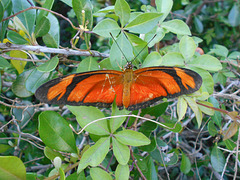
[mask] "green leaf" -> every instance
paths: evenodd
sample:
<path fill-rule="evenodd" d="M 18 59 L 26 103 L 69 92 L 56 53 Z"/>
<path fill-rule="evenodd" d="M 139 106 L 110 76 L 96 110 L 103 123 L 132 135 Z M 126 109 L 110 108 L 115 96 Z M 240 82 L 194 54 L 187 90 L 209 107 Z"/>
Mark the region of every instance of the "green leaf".
<path fill-rule="evenodd" d="M 41 65 L 37 67 L 37 70 L 41 72 L 49 72 L 55 69 L 59 62 L 59 60 L 57 56 L 55 56 L 48 61 Z"/>
<path fill-rule="evenodd" d="M 17 44 L 25 44 L 29 42 L 25 39 L 18 33 L 14 31 L 8 31 L 7 35 L 7 39 L 11 41 L 12 43 Z"/>
<path fill-rule="evenodd" d="M 200 105 L 198 105 L 199 109 L 204 113 L 211 116 L 214 115 L 215 111 L 214 110 L 204 106 Z M 199 101 L 199 103 L 204 104 L 208 106 L 213 107 L 213 106 L 210 102 L 204 101 Z"/>
<path fill-rule="evenodd" d="M 129 167 L 128 165 L 124 165 L 118 164 L 117 168 L 116 169 L 115 174 L 116 180 L 128 180 L 129 178 L 130 170 L 129 172 Z"/>
<path fill-rule="evenodd" d="M 119 16 L 121 23 L 121 27 L 122 27 L 126 24 L 127 24 L 128 21 L 130 17 L 130 8 L 128 4 L 125 0 L 116 0 L 115 7 L 114 5 L 114 10 L 116 15 Z"/>
<path fill-rule="evenodd" d="M 40 23 L 38 22 L 43 18 L 41 17 L 45 17 L 48 16 L 49 12 L 44 10 L 39 10 L 39 12 L 37 16 L 37 20 L 36 24 Z M 46 0 L 42 7 L 47 9 L 51 10 L 54 2 L 54 0 Z"/>
<path fill-rule="evenodd" d="M 0 56 L 0 68 L 10 68 L 11 66 L 9 62 L 4 58 Z"/>
<path fill-rule="evenodd" d="M 130 152 L 129 147 L 121 143 L 113 137 L 112 140 L 112 144 L 114 156 L 115 156 L 119 164 L 124 165 L 126 165 L 128 163 L 130 156 Z"/>
<path fill-rule="evenodd" d="M 89 71 L 99 70 L 99 65 L 95 58 L 90 56 L 91 57 L 88 57 L 84 59 L 80 62 L 76 71 L 77 73 Z"/>
<path fill-rule="evenodd" d="M 200 20 L 196 15 L 194 18 L 194 25 L 198 33 L 202 33 L 204 28 L 202 21 L 200 21 Z"/>
<path fill-rule="evenodd" d="M 147 157 L 143 158 L 142 156 L 135 154 L 134 155 L 135 159 L 136 157 L 137 164 L 145 177 L 147 178 L 145 179 L 153 180 L 158 179 L 156 171 L 156 169 L 153 162 L 152 157 L 148 155 Z"/>
<path fill-rule="evenodd" d="M 58 46 L 57 42 L 55 41 L 54 37 L 49 34 L 48 34 L 44 36 L 43 35 L 43 40 L 47 47 L 57 48 Z"/>
<path fill-rule="evenodd" d="M 240 52 L 238 51 L 234 51 L 231 53 L 230 54 L 228 57 L 229 59 L 233 59 L 236 60 L 240 57 Z"/>
<path fill-rule="evenodd" d="M 45 35 L 49 32 L 51 24 L 50 23 L 49 19 L 45 16 L 43 16 L 39 22 L 40 23 L 37 23 L 34 31 L 36 39 L 37 37 L 41 37 Z"/>
<path fill-rule="evenodd" d="M 114 69 L 111 64 L 110 62 L 110 58 L 106 58 L 104 59 L 100 62 L 99 63 L 100 69 Z"/>
<path fill-rule="evenodd" d="M 36 11 L 35 9 L 31 9 L 31 10 L 26 11 L 17 15 L 17 16 L 23 24 L 27 30 L 29 34 L 30 35 L 31 35 L 34 29 L 35 22 L 36 16 Z M 13 8 L 13 12 L 16 13 L 20 11 L 28 8 L 31 7 L 31 4 L 34 4 L 32 0 L 27 1 L 23 0 L 12 0 Z"/>
<path fill-rule="evenodd" d="M 156 26 L 162 15 L 163 14 L 157 13 L 144 13 L 139 15 L 126 26 L 125 29 L 130 31 L 131 32 L 137 33 L 144 34 L 150 31 Z"/>
<path fill-rule="evenodd" d="M 67 177 L 66 176 L 66 180 L 86 180 L 85 174 L 84 171 L 82 171 L 79 173 L 75 172 L 70 175 Z"/>
<path fill-rule="evenodd" d="M 114 6 L 108 6 L 106 7 L 102 9 L 101 9 L 95 13 L 94 14 L 95 17 L 99 17 L 98 14 L 103 13 L 104 15 L 103 16 L 104 16 L 106 15 L 104 14 L 111 13 L 115 12 L 114 11 Z M 98 15 L 96 15 L 96 14 L 97 14 Z"/>
<path fill-rule="evenodd" d="M 50 148 L 51 147 L 46 146 L 44 149 L 44 155 L 50 160 L 54 160 L 55 157 L 60 157 L 63 161 L 64 159 L 64 158 L 61 153 L 57 152 Z"/>
<path fill-rule="evenodd" d="M 95 145 L 92 146 L 83 154 L 79 164 L 77 172 L 79 173 L 85 168 L 89 165 L 94 166 L 96 166 L 100 164 L 105 158 L 109 150 L 110 144 L 110 137 L 102 137 L 97 141 Z"/>
<path fill-rule="evenodd" d="M 202 113 L 199 109 L 198 105 L 197 104 L 194 100 L 194 99 L 190 97 L 184 96 L 184 98 L 187 102 L 188 104 L 195 114 L 198 125 L 199 128 L 202 122 Z"/>
<path fill-rule="evenodd" d="M 157 144 L 156 143 L 156 138 L 154 136 L 150 136 L 150 142 L 151 140 L 150 144 L 142 146 L 139 147 L 140 150 L 148 152 L 151 152 L 156 149 Z M 145 134 L 147 133 L 142 132 Z"/>
<path fill-rule="evenodd" d="M 65 119 L 60 115 L 57 113 L 53 111 L 44 111 L 38 116 L 39 122 L 39 133 L 41 138 L 46 145 L 53 149 L 60 151 L 76 153 L 78 153 L 78 151 L 75 143 L 75 139 L 72 131 Z"/>
<path fill-rule="evenodd" d="M 111 118 L 109 121 L 109 125 L 111 133 L 114 133 L 123 123 L 126 119 L 126 117 L 119 117 L 117 118 Z M 118 109 L 115 101 L 114 102 L 112 105 L 112 116 L 126 115 L 129 114 L 129 111 L 125 110 L 127 109 L 120 110 Z"/>
<path fill-rule="evenodd" d="M 168 102 L 163 102 L 165 103 L 161 103 L 155 106 L 146 108 L 144 109 L 142 109 L 142 111 L 140 115 L 142 118 L 145 114 L 146 115 L 154 116 L 156 118 L 161 116 L 166 110 L 168 106 Z"/>
<path fill-rule="evenodd" d="M 150 144 L 150 140 L 145 136 L 141 133 L 131 130 L 122 130 L 124 131 L 120 131 L 115 134 L 114 135 L 117 140 L 123 144 L 127 145 L 136 146 L 140 146 Z"/>
<path fill-rule="evenodd" d="M 1 22 L 4 16 L 4 12 L 5 10 L 3 5 L 1 1 L 0 2 L 0 22 Z"/>
<path fill-rule="evenodd" d="M 0 144 L 0 153 L 4 153 L 8 150 L 12 148 L 10 145 L 2 144 Z"/>
<path fill-rule="evenodd" d="M 147 42 L 149 42 L 148 47 L 152 47 L 153 46 L 164 38 L 166 31 L 164 28 L 160 27 L 156 26 L 158 27 L 153 28 L 152 30 L 145 34 L 144 40 Z"/>
<path fill-rule="evenodd" d="M 157 52 L 153 52 L 155 51 L 152 52 L 147 56 L 142 65 L 141 68 L 145 67 L 158 66 L 161 64 L 162 60 L 162 59 L 161 55 Z"/>
<path fill-rule="evenodd" d="M 185 99 L 181 96 L 178 98 L 177 108 L 178 120 L 179 121 L 183 119 L 183 118 L 186 113 L 187 109 L 187 103 Z"/>
<path fill-rule="evenodd" d="M 212 56 L 206 54 L 204 55 L 198 56 L 198 57 L 194 59 L 190 62 L 187 64 L 190 66 L 192 66 L 207 70 L 212 71 L 218 71 L 222 69 L 222 66 L 219 60 L 216 58 Z"/>
<path fill-rule="evenodd" d="M 111 64 L 114 69 L 121 69 L 118 67 L 122 67 L 123 68 L 126 64 L 128 59 L 128 61 L 130 61 L 134 58 L 132 46 L 129 41 L 123 33 L 122 32 L 116 40 L 111 47 L 110 54 L 110 60 Z M 125 58 L 122 53 L 123 51 L 125 55 L 127 59 L 127 60 Z M 119 47 L 116 45 L 116 41 L 118 43 Z M 122 52 L 120 50 L 121 48 Z"/>
<path fill-rule="evenodd" d="M 213 78 L 215 83 L 219 83 L 223 85 L 224 87 L 226 84 L 227 78 L 223 73 L 222 71 L 218 71 L 217 73 L 214 73 Z"/>
<path fill-rule="evenodd" d="M 145 122 L 141 125 L 141 126 L 139 130 L 139 132 L 143 133 L 145 136 L 149 137 L 153 131 L 157 128 L 157 124 L 153 122 L 147 121 Z"/>
<path fill-rule="evenodd" d="M 214 135 L 215 137 L 217 133 L 218 135 L 218 132 L 216 126 L 215 126 L 213 121 L 211 119 L 208 124 L 208 131 L 210 135 L 214 137 Z"/>
<path fill-rule="evenodd" d="M 170 52 L 168 53 L 163 56 L 161 65 L 166 66 L 184 66 L 184 58 L 182 54 L 177 52 Z"/>
<path fill-rule="evenodd" d="M 0 1 L 0 3 L 4 9 L 3 11 L 0 10 L 1 14 L 2 12 L 3 17 L 4 18 L 5 18 L 11 15 L 12 13 L 12 1 L 8 0 L 6 1 Z M 5 39 L 5 34 L 8 26 L 9 20 L 7 20 L 5 21 L 0 23 L 0 41 L 3 41 L 4 37 Z"/>
<path fill-rule="evenodd" d="M 46 82 L 49 76 L 49 72 L 41 72 L 37 70 L 37 68 L 33 70 L 29 75 L 26 80 L 26 89 L 31 92 L 34 93 L 35 93 L 36 89 L 41 85 Z"/>
<path fill-rule="evenodd" d="M 138 15 L 143 14 L 143 12 L 131 12 L 130 15 L 129 23 L 130 22 L 135 19 Z"/>
<path fill-rule="evenodd" d="M 201 88 L 203 92 L 208 92 L 210 94 L 214 93 L 213 92 L 214 82 L 212 77 L 210 73 L 207 71 L 203 69 L 193 67 L 189 68 L 193 70 L 196 72 L 201 76 L 203 81 L 202 80 L 202 84 Z"/>
<path fill-rule="evenodd" d="M 0 156 L 0 175 L 1 179 L 17 180 L 25 180 L 26 178 L 26 169 L 23 163 L 18 157 L 12 156 Z"/>
<path fill-rule="evenodd" d="M 110 32 L 115 37 L 119 34 L 121 29 L 117 23 L 117 22 L 111 19 L 105 19 L 101 21 L 93 28 L 93 32 L 101 36 L 106 37 L 111 37 Z"/>
<path fill-rule="evenodd" d="M 100 110 L 95 107 L 89 106 L 90 107 L 84 106 L 67 106 L 70 111 L 75 115 L 77 120 L 79 124 L 82 128 L 93 121 L 101 118 L 105 118 L 104 114 Z M 85 130 L 90 133 L 97 135 L 109 135 L 109 132 L 107 119 L 103 119 L 105 120 L 98 121 L 88 126 Z"/>
<path fill-rule="evenodd" d="M 181 124 L 171 123 L 161 123 L 166 126 L 167 126 L 168 131 L 169 130 L 173 132 L 178 133 L 182 131 L 182 127 Z M 164 128 L 165 128 L 167 127 L 161 126 Z"/>
<path fill-rule="evenodd" d="M 173 4 L 173 0 L 166 0 L 168 1 L 162 0 L 155 0 L 156 8 L 157 6 L 157 11 L 163 14 L 163 15 L 160 20 L 160 23 L 164 21 L 164 20 L 168 15 L 172 8 Z"/>
<path fill-rule="evenodd" d="M 211 117 L 215 124 L 218 125 L 219 128 L 222 128 L 222 122 L 221 124 L 222 120 L 222 117 L 220 112 L 216 111 L 215 111 L 214 115 Z M 214 104 L 212 105 L 216 108 L 219 108 L 219 103 L 214 97 L 211 97 L 207 100 L 212 104 Z"/>
<path fill-rule="evenodd" d="M 97 180 L 101 179 L 106 180 L 112 180 L 112 179 L 111 175 L 107 173 L 107 172 L 100 168 L 96 167 L 97 168 L 91 168 L 90 171 L 90 175 L 93 180 Z"/>
<path fill-rule="evenodd" d="M 185 59 L 189 60 L 195 53 L 197 47 L 193 39 L 194 38 L 192 38 L 188 36 L 183 36 L 180 41 L 179 45 L 179 49 Z"/>
<path fill-rule="evenodd" d="M 211 163 L 213 168 L 218 172 L 222 172 L 223 168 L 224 168 L 225 162 L 226 161 L 224 156 L 222 152 L 222 151 L 217 148 L 217 145 L 215 145 L 212 150 L 211 153 Z"/>
<path fill-rule="evenodd" d="M 147 171 L 143 171 L 144 174 L 146 178 L 147 179 L 151 180 L 158 179 L 158 175 L 156 171 L 156 170 L 152 157 L 148 156 L 145 158 L 146 165 L 148 169 Z"/>
<path fill-rule="evenodd" d="M 57 171 L 59 171 L 60 179 L 61 180 L 65 180 L 65 174 L 63 169 L 62 168 L 58 168 L 60 169 Z"/>
<path fill-rule="evenodd" d="M 172 20 L 165 22 L 162 23 L 161 26 L 166 29 L 173 33 L 181 35 L 191 35 L 190 29 L 189 28 L 187 24 L 181 20 L 175 19 L 176 20 Z"/>
<path fill-rule="evenodd" d="M 141 63 L 143 62 L 143 61 L 149 53 L 148 50 L 147 46 L 146 48 L 147 43 L 148 42 L 146 42 L 139 37 L 133 34 L 129 33 L 124 33 L 126 34 L 128 39 L 133 47 L 134 54 L 135 58 L 135 61 L 133 63 L 137 61 Z"/>
<path fill-rule="evenodd" d="M 236 145 L 234 141 L 227 139 L 228 140 L 224 140 L 224 144 L 226 145 L 227 149 L 231 150 L 232 152 L 236 147 Z"/>
<path fill-rule="evenodd" d="M 59 47 L 60 37 L 60 28 L 58 20 L 53 14 L 49 13 L 48 15 L 48 19 L 49 19 L 51 24 L 50 29 L 48 33 L 49 34 L 47 34 L 43 36 L 43 40 L 46 45 L 46 46 L 54 48 L 58 48 Z"/>
<path fill-rule="evenodd" d="M 228 15 L 228 20 L 230 25 L 234 27 L 238 26 L 240 23 L 240 14 L 239 5 L 237 2 L 235 3 L 234 4 Z"/>
<path fill-rule="evenodd" d="M 188 174 L 191 169 L 191 163 L 189 158 L 183 153 L 182 152 L 182 157 L 180 169 L 181 169 L 181 172 L 185 173 L 183 174 Z"/>
<path fill-rule="evenodd" d="M 33 93 L 27 90 L 25 85 L 29 75 L 30 75 L 33 70 L 30 70 L 26 71 L 20 74 L 17 78 L 13 83 L 11 88 L 14 94 L 19 97 L 28 97 L 33 95 Z"/>
<path fill-rule="evenodd" d="M 226 47 L 221 45 L 215 44 L 213 49 L 211 49 L 210 53 L 214 53 L 218 56 L 221 56 L 225 58 L 228 56 L 229 51 Z"/>

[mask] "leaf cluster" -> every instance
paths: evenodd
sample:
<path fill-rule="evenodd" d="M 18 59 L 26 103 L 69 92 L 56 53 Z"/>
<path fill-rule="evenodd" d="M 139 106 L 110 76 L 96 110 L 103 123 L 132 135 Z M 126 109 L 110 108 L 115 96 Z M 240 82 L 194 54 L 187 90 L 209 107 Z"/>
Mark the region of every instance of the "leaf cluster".
<path fill-rule="evenodd" d="M 0 126 L 0 177 L 7 179 L 53 179 L 60 176 L 60 179 L 132 179 L 157 179 L 161 177 L 165 179 L 178 178 L 179 174 L 183 178 L 203 178 L 212 176 L 228 178 L 225 172 L 236 175 L 233 162 L 230 156 L 239 148 L 238 140 L 239 115 L 232 110 L 239 110 L 239 54 L 239 43 L 234 41 L 235 48 L 230 44 L 231 40 L 230 35 L 234 38 L 239 37 L 239 2 L 220 1 L 211 6 L 205 1 L 198 0 L 191 2 L 186 1 L 156 0 L 155 6 L 145 5 L 141 6 L 141 11 L 131 3 L 131 8 L 126 0 L 117 0 L 114 5 L 102 8 L 101 2 L 86 0 L 61 1 L 64 5 L 71 9 L 67 18 L 57 12 L 51 11 L 54 6 L 54 0 L 47 0 L 38 4 L 30 0 L 1 0 L 0 5 L 0 64 L 1 76 L 0 87 L 1 93 Z M 114 102 L 111 109 L 104 109 L 100 110 L 94 107 L 82 107 L 65 106 L 61 108 L 47 105 L 42 106 L 34 96 L 36 89 L 42 84 L 58 76 L 58 73 L 65 74 L 104 69 L 112 69 L 119 70 L 125 67 L 127 61 L 131 61 L 136 68 L 155 66 L 169 66 L 186 67 L 195 71 L 201 75 L 203 83 L 199 91 L 192 94 L 179 97 L 177 101 L 165 100 L 158 105 L 137 111 L 118 110 Z M 88 51 L 93 56 L 85 57 L 69 57 L 54 53 L 54 48 L 60 48 L 63 39 L 60 33 L 63 29 L 58 18 L 62 18 L 70 23 L 69 28 L 73 38 L 69 41 L 71 49 Z M 24 47 L 38 45 L 42 47 L 39 51 L 26 51 Z M 109 53 L 107 58 L 96 57 L 92 50 L 96 50 L 102 53 Z M 52 48 L 53 52 L 46 52 L 44 46 Z M 198 52 L 200 46 L 207 53 L 203 54 Z M 18 45 L 19 49 L 10 49 L 13 44 Z M 73 133 L 74 129 L 81 130 L 80 134 Z M 210 13 L 217 15 L 209 20 Z M 77 22 L 79 26 L 74 26 L 72 22 Z M 222 11 L 221 6 L 227 7 Z M 219 112 L 227 114 L 229 118 Z"/>

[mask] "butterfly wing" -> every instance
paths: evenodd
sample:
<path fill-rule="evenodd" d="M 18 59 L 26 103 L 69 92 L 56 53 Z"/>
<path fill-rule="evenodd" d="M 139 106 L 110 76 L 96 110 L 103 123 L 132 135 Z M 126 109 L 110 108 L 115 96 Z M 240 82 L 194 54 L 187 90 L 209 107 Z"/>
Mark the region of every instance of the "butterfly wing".
<path fill-rule="evenodd" d="M 149 68 L 144 68 L 134 71 L 135 78 L 132 83 L 131 87 L 130 102 L 128 110 L 134 110 L 147 107 L 159 100 L 165 97 L 168 98 L 173 98 L 184 94 L 188 94 L 192 93 L 196 91 L 200 88 L 202 83 L 202 79 L 200 75 L 193 71 L 188 69 L 175 67 L 147 67 Z"/>
<path fill-rule="evenodd" d="M 116 95 L 116 102 L 119 107 L 123 106 L 122 103 L 122 94 L 123 90 L 122 75 L 122 71 L 106 70 L 102 70 L 100 71 L 92 71 L 88 72 L 69 75 L 54 79 L 40 86 L 36 91 L 35 96 L 41 101 L 46 103 L 53 104 L 63 105 L 65 104 L 77 106 L 78 105 L 89 105 L 101 107 L 109 107 L 114 100 Z"/>

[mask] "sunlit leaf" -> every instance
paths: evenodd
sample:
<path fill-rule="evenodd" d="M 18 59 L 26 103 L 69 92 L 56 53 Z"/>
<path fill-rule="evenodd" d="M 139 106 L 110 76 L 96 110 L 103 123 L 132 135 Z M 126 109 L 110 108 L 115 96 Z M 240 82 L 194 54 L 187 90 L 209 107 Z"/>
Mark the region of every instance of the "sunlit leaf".
<path fill-rule="evenodd" d="M 14 156 L 0 156 L 0 175 L 1 179 L 18 180 L 25 180 L 26 178 L 26 169 L 23 163 L 18 157 Z"/>
<path fill-rule="evenodd" d="M 128 4 L 125 0 L 117 0 L 114 7 L 115 13 L 118 17 L 119 16 L 121 23 L 122 28 L 128 21 L 130 17 L 130 8 Z"/>
<path fill-rule="evenodd" d="M 93 180 L 97 180 L 101 179 L 108 180 L 112 180 L 112 179 L 111 175 L 107 173 L 107 172 L 100 168 L 96 167 L 97 168 L 91 168 L 90 171 L 90 175 Z"/>
<path fill-rule="evenodd" d="M 11 64 L 15 67 L 19 74 L 21 74 L 23 72 L 24 68 L 27 63 L 27 61 L 21 60 L 11 60 Z M 11 51 L 10 52 L 10 56 L 13 57 L 18 58 L 27 59 L 27 54 L 24 52 L 17 50 L 13 50 Z"/>
<path fill-rule="evenodd" d="M 88 166 L 88 165 L 95 166 L 99 165 L 104 159 L 107 154 L 109 150 L 110 144 L 110 137 L 103 137 L 97 141 L 95 145 L 91 146 L 83 155 L 81 158 L 78 168 L 77 172 L 79 173 L 80 172 Z"/>

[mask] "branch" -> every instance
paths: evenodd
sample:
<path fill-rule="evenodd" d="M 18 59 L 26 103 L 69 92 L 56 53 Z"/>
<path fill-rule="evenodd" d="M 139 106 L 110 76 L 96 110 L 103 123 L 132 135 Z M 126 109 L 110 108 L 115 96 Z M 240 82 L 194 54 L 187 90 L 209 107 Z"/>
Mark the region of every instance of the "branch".
<path fill-rule="evenodd" d="M 37 53 L 46 53 L 63 54 L 69 56 L 73 55 L 78 56 L 87 56 L 98 57 L 105 58 L 109 57 L 109 54 L 101 53 L 100 53 L 97 51 L 89 51 L 83 50 L 79 51 L 70 49 L 66 49 L 50 48 L 42 46 L 36 46 L 26 45 L 22 45 L 10 44 L 0 43 L 0 49 L 6 50 L 7 51 L 16 50 L 20 50 L 33 51 Z"/>
<path fill-rule="evenodd" d="M 38 107 L 43 105 L 43 103 L 32 105 L 28 105 L 20 106 L 8 104 L 2 101 L 0 101 L 0 105 L 1 104 L 7 107 L 19 109 L 23 109 L 31 107 Z"/>

